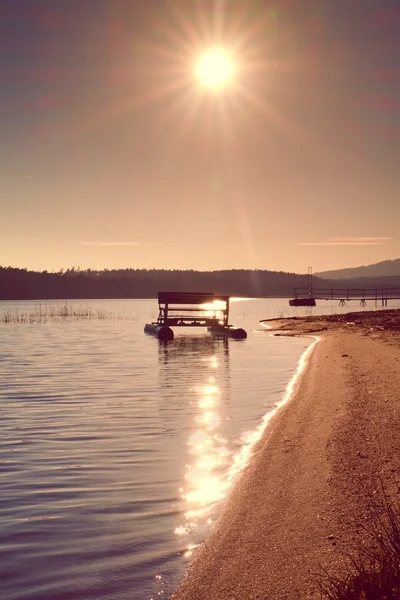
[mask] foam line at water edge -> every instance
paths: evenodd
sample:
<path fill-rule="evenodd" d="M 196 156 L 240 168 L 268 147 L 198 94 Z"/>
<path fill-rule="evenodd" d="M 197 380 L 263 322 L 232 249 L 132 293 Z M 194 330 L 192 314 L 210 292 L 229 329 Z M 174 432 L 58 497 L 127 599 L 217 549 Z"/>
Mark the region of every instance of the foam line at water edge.
<path fill-rule="evenodd" d="M 237 475 L 245 468 L 251 457 L 255 445 L 262 437 L 270 421 L 279 410 L 282 407 L 289 401 L 293 394 L 298 380 L 305 369 L 316 345 L 321 339 L 317 336 L 311 336 L 314 340 L 301 356 L 296 370 L 287 385 L 282 400 L 276 404 L 274 408 L 265 414 L 260 425 L 252 432 L 250 432 L 247 442 L 236 456 L 232 465 L 228 473 L 227 481 L 229 488 Z"/>

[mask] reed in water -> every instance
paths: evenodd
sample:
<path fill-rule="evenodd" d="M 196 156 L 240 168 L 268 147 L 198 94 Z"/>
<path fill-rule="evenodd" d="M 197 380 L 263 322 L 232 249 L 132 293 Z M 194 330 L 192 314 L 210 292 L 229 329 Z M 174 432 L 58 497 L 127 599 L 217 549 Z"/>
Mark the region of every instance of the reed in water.
<path fill-rule="evenodd" d="M 0 323 L 28 324 L 69 321 L 74 320 L 120 320 L 126 318 L 126 315 L 113 313 L 102 308 L 94 308 L 87 304 L 70 304 L 67 302 L 59 302 L 55 303 L 41 303 L 34 305 L 31 309 L 7 311 L 0 315 Z"/>

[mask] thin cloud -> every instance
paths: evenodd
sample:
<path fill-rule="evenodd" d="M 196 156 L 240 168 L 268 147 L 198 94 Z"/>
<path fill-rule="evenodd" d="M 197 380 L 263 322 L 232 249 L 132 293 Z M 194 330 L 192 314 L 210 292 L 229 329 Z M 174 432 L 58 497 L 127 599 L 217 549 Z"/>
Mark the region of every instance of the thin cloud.
<path fill-rule="evenodd" d="M 380 237 L 374 236 L 376 237 L 342 237 L 328 238 L 329 241 L 334 242 L 378 242 L 389 241 L 393 239 L 390 237 Z"/>
<path fill-rule="evenodd" d="M 77 245 L 86 246 L 112 246 L 116 247 L 127 246 L 142 246 L 157 245 L 152 243 L 146 243 L 130 241 L 113 242 L 109 241 L 80 241 Z"/>
<path fill-rule="evenodd" d="M 297 246 L 378 246 L 384 244 L 381 242 L 341 242 L 304 242 L 294 244 Z"/>
<path fill-rule="evenodd" d="M 339 237 L 337 238 L 329 238 L 325 241 L 313 242 L 299 242 L 294 245 L 298 246 L 377 246 L 382 245 L 391 240 L 392 240 L 392 237 Z"/>
<path fill-rule="evenodd" d="M 27 174 L 22 174 L 20 177 L 24 179 L 33 179 L 33 177 L 31 175 Z"/>

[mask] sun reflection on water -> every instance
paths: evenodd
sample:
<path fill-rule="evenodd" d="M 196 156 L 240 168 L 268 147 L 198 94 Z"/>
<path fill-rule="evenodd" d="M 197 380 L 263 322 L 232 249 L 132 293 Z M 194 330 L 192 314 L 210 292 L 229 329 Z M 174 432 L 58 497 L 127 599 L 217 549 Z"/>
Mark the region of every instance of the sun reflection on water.
<path fill-rule="evenodd" d="M 175 528 L 175 534 L 182 537 L 183 544 L 182 555 L 187 559 L 191 558 L 194 548 L 205 539 L 216 516 L 215 511 L 216 505 L 225 497 L 236 478 L 248 462 L 255 445 L 261 438 L 270 419 L 292 394 L 296 379 L 304 367 L 314 344 L 311 344 L 303 354 L 297 369 L 293 374 L 284 394 L 277 403 L 264 409 L 262 403 L 260 407 L 261 415 L 258 427 L 243 430 L 235 436 L 234 443 L 225 439 L 226 421 L 231 417 L 232 402 L 228 392 L 230 377 L 228 365 L 229 365 L 229 345 L 223 346 L 223 353 L 216 355 L 217 347 L 209 345 L 203 347 L 207 350 L 200 359 L 201 363 L 195 371 L 196 382 L 201 384 L 190 388 L 191 402 L 195 408 L 191 416 L 191 426 L 190 435 L 187 441 L 184 482 L 180 490 L 180 497 L 184 505 L 182 522 Z"/>
<path fill-rule="evenodd" d="M 210 367 L 215 368 L 217 368 L 219 363 L 218 364 L 218 360 L 217 356 L 210 356 L 212 357 L 207 357 L 202 359 L 204 363 L 205 362 L 208 363 Z M 205 390 L 205 393 L 207 393 L 207 390 Z M 212 379 L 211 377 L 210 379 Z"/>
<path fill-rule="evenodd" d="M 193 391 L 197 396 L 197 405 L 199 409 L 194 422 L 196 428 L 191 434 L 187 443 L 189 462 L 186 466 L 184 487 L 180 489 L 180 495 L 186 505 L 185 517 L 186 523 L 176 528 L 175 533 L 182 536 L 190 534 L 199 526 L 210 526 L 212 521 L 209 514 L 214 505 L 225 496 L 227 489 L 227 481 L 225 471 L 229 463 L 230 452 L 227 446 L 227 440 L 220 434 L 221 418 L 220 410 L 221 392 L 215 376 L 208 376 L 205 385 L 196 387 Z M 211 355 L 202 359 L 208 367 L 213 369 L 219 366 L 217 356 Z M 184 558 L 190 558 L 193 550 L 196 545 L 190 540 L 184 553 Z"/>

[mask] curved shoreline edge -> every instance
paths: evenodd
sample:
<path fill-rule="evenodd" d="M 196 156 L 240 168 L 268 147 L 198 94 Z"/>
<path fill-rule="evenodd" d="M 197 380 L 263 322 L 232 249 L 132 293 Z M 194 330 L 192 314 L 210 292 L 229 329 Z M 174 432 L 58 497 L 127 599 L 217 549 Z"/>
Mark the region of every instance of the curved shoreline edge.
<path fill-rule="evenodd" d="M 320 340 L 320 336 L 307 335 L 306 338 L 315 338 L 305 350 L 300 357 L 297 368 L 287 384 L 282 400 L 270 411 L 264 416 L 262 425 L 261 426 L 263 435 L 265 432 L 266 428 L 270 422 L 285 405 L 289 403 L 294 396 L 301 377 L 305 374 L 308 365 L 316 346 Z"/>
<path fill-rule="evenodd" d="M 301 337 L 314 338 L 314 340 L 302 353 L 298 361 L 296 369 L 290 378 L 286 386 L 281 400 L 275 404 L 273 408 L 266 413 L 262 418 L 260 425 L 255 428 L 252 441 L 244 446 L 237 456 L 231 468 L 229 469 L 227 477 L 228 481 L 227 486 L 228 490 L 227 497 L 220 501 L 222 506 L 229 501 L 229 496 L 233 485 L 244 469 L 246 469 L 258 444 L 264 436 L 270 422 L 279 412 L 285 405 L 289 403 L 295 394 L 296 388 L 307 367 L 308 363 L 317 344 L 320 338 L 316 336 L 309 335 Z"/>
<path fill-rule="evenodd" d="M 364 541 L 365 533 L 362 527 L 370 514 L 370 497 L 379 491 L 379 481 L 389 490 L 398 482 L 400 447 L 398 432 L 400 427 L 400 336 L 396 328 L 400 323 L 399 310 L 396 315 L 387 315 L 395 331 L 383 331 L 382 316 L 375 312 L 376 328 L 367 318 L 359 325 L 349 319 L 339 322 L 320 318 L 310 325 L 310 318 L 282 322 L 276 327 L 302 336 L 313 328 L 326 327 L 327 331 L 307 348 L 305 365 L 292 378 L 283 401 L 275 408 L 259 441 L 255 444 L 250 461 L 235 483 L 214 530 L 195 556 L 185 578 L 172 596 L 173 600 L 228 600 L 310 598 L 320 598 L 315 574 L 321 567 L 337 573 L 347 573 L 348 567 L 343 558 L 345 552 Z"/>

